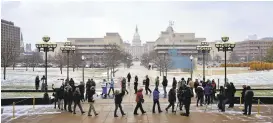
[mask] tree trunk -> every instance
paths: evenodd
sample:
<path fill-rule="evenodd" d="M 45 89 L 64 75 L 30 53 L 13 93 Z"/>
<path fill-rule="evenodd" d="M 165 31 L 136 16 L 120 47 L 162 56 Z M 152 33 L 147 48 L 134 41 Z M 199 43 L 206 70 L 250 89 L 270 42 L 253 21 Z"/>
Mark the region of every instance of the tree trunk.
<path fill-rule="evenodd" d="M 4 75 L 4 80 L 6 80 L 6 63 L 4 61 L 4 73 L 3 71 Z"/>
<path fill-rule="evenodd" d="M 73 73 L 75 70 L 75 65 L 73 65 Z"/>
<path fill-rule="evenodd" d="M 26 72 L 28 69 L 28 65 L 26 65 Z"/>
<path fill-rule="evenodd" d="M 109 67 L 107 67 L 107 79 L 109 82 Z"/>
<path fill-rule="evenodd" d="M 115 77 L 115 70 L 113 66 L 113 77 Z"/>
<path fill-rule="evenodd" d="M 13 64 L 13 71 L 15 68 L 15 61 Z"/>
<path fill-rule="evenodd" d="M 33 64 L 33 72 L 34 70 L 35 64 L 34 66 Z"/>
<path fill-rule="evenodd" d="M 60 67 L 61 75 L 62 73 L 62 64 Z"/>
<path fill-rule="evenodd" d="M 167 76 L 167 67 L 165 70 L 166 78 Z"/>
<path fill-rule="evenodd" d="M 161 67 L 159 67 L 160 73 L 160 77 L 161 75 Z"/>

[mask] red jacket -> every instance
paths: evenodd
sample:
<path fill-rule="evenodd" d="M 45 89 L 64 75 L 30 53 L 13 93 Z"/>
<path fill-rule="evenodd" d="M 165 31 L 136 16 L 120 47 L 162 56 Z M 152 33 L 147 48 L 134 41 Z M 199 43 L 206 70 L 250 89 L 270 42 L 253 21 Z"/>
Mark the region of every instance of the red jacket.
<path fill-rule="evenodd" d="M 139 90 L 138 91 L 136 95 L 136 102 L 139 102 L 141 98 L 142 100 L 143 98 L 142 90 L 141 89 Z"/>

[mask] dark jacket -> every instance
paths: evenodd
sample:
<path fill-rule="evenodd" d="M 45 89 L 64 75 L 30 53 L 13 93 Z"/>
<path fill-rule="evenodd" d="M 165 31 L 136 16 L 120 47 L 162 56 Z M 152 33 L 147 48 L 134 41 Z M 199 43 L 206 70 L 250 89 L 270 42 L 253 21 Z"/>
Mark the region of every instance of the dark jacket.
<path fill-rule="evenodd" d="M 139 77 L 135 76 L 135 81 L 138 82 L 138 78 Z"/>
<path fill-rule="evenodd" d="M 189 88 L 191 87 L 186 87 L 184 92 L 183 95 L 183 97 L 186 99 L 183 100 L 184 104 L 190 104 L 191 100 L 192 96 L 193 98 L 193 93 L 191 89 Z"/>
<path fill-rule="evenodd" d="M 116 95 L 115 96 L 115 104 L 121 104 L 124 94 L 125 96 L 125 91 L 121 91 L 123 92 Z"/>
<path fill-rule="evenodd" d="M 175 89 L 171 88 L 173 89 L 170 89 L 168 97 L 168 101 L 171 102 L 176 102 L 176 94 Z"/>
<path fill-rule="evenodd" d="M 194 88 L 197 88 L 199 86 L 199 82 L 197 81 L 195 81 L 194 84 Z"/>
<path fill-rule="evenodd" d="M 130 73 L 128 73 L 127 78 L 130 79 L 131 79 L 131 77 Z"/>
<path fill-rule="evenodd" d="M 145 85 L 147 88 L 150 84 L 150 79 L 148 78 L 146 78 L 146 82 Z"/>
<path fill-rule="evenodd" d="M 35 84 L 38 85 L 39 85 L 40 81 L 38 75 L 35 80 Z"/>
<path fill-rule="evenodd" d="M 241 93 L 242 102 L 244 102 L 245 93 L 246 91 L 246 87 L 244 87 Z"/>
<path fill-rule="evenodd" d="M 73 99 L 75 103 L 80 102 L 81 98 L 81 96 L 80 92 L 75 91 L 73 94 Z"/>
<path fill-rule="evenodd" d="M 137 87 L 138 86 L 138 82 L 136 80 L 134 83 L 134 87 Z"/>
<path fill-rule="evenodd" d="M 89 91 L 88 94 L 88 102 L 94 102 L 93 96 L 95 93 L 95 89 L 93 89 Z"/>
<path fill-rule="evenodd" d="M 175 79 L 173 79 L 172 87 L 176 88 L 177 86 L 177 80 Z"/>
<path fill-rule="evenodd" d="M 163 86 L 167 86 L 168 84 L 168 80 L 165 78 L 164 77 L 162 84 Z"/>
<path fill-rule="evenodd" d="M 196 91 L 197 96 L 199 97 L 203 97 L 204 95 L 204 90 L 202 86 L 198 86 L 195 91 Z"/>
<path fill-rule="evenodd" d="M 254 92 L 251 90 L 246 90 L 245 95 L 244 99 L 245 97 L 245 103 L 252 103 L 252 100 L 254 96 Z"/>
<path fill-rule="evenodd" d="M 88 93 L 90 91 L 91 85 L 91 81 L 89 79 L 86 84 L 86 92 Z"/>

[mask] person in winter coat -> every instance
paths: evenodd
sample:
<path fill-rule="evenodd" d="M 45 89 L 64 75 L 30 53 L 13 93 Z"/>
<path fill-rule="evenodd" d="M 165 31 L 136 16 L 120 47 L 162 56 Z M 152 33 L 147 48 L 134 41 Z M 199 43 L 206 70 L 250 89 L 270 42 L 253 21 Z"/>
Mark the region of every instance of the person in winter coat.
<path fill-rule="evenodd" d="M 105 79 L 103 79 L 103 82 L 101 84 L 102 91 L 101 95 L 105 98 L 107 97 L 107 83 Z"/>
<path fill-rule="evenodd" d="M 177 81 L 174 76 L 173 79 L 172 88 L 176 89 L 177 85 Z"/>
<path fill-rule="evenodd" d="M 244 98 L 246 90 L 246 85 L 243 85 L 242 87 L 243 89 L 241 93 L 241 101 L 243 102 L 240 102 L 244 104 Z"/>
<path fill-rule="evenodd" d="M 149 87 L 150 83 L 150 79 L 149 79 L 148 75 L 146 75 L 146 79 L 145 88 L 146 95 L 148 95 L 148 90 L 150 93 L 151 95 L 151 91 Z"/>
<path fill-rule="evenodd" d="M 89 107 L 88 116 L 93 116 L 91 114 L 91 110 L 93 110 L 95 116 L 99 115 L 98 114 L 98 112 L 97 114 L 94 106 L 94 102 L 95 102 L 93 98 L 93 96 L 96 92 L 95 91 L 95 86 L 92 86 L 92 88 L 91 86 L 89 90 L 91 90 L 87 93 L 89 93 L 88 96 Z"/>
<path fill-rule="evenodd" d="M 75 91 L 75 83 L 72 77 L 69 81 L 69 83 L 72 88 L 73 92 Z"/>
<path fill-rule="evenodd" d="M 77 104 L 80 109 L 82 114 L 84 114 L 85 113 L 82 108 L 80 100 L 81 100 L 81 96 L 79 88 L 76 88 L 74 94 L 73 92 L 74 104 L 74 110 L 73 111 L 75 115 L 76 113 L 75 111 L 76 109 Z"/>
<path fill-rule="evenodd" d="M 39 88 L 40 84 L 40 80 L 38 74 L 35 79 L 35 84 L 36 92 Z"/>
<path fill-rule="evenodd" d="M 90 84 L 91 82 L 91 87 L 94 86 L 96 87 L 96 84 L 94 80 L 92 78 L 91 80 Z"/>
<path fill-rule="evenodd" d="M 134 110 L 134 115 L 138 115 L 137 110 L 138 112 L 138 108 L 140 108 L 140 109 L 143 115 L 144 114 L 147 112 L 143 110 L 142 103 L 144 103 L 143 94 L 142 95 L 143 90 L 144 89 L 140 88 L 137 93 L 136 96 L 136 102 L 137 104 Z"/>
<path fill-rule="evenodd" d="M 131 76 L 130 72 L 127 74 L 128 84 L 129 87 L 130 85 Z"/>
<path fill-rule="evenodd" d="M 190 112 L 189 111 L 190 109 L 191 99 L 194 95 L 193 94 L 192 88 L 191 90 L 189 86 L 186 86 L 185 91 L 183 94 L 183 96 L 185 99 L 184 98 L 183 103 L 185 107 L 186 113 L 181 115 L 185 116 L 189 116 Z"/>
<path fill-rule="evenodd" d="M 117 113 L 117 109 L 119 108 L 121 112 L 122 116 L 126 115 L 123 110 L 121 105 L 123 97 L 125 94 L 125 93 L 123 90 L 121 94 L 117 89 L 115 92 L 115 100 L 114 98 L 115 102 L 115 106 L 114 117 L 118 117 Z"/>
<path fill-rule="evenodd" d="M 161 113 L 162 112 L 160 106 L 159 99 L 159 95 L 160 91 L 159 93 L 158 88 L 155 88 L 153 92 L 153 113 L 155 113 L 155 106 L 157 103 L 159 113 Z"/>
<path fill-rule="evenodd" d="M 190 79 L 189 77 L 187 80 L 187 85 L 189 85 Z"/>
<path fill-rule="evenodd" d="M 223 86 L 220 86 L 220 93 L 217 95 L 218 101 L 219 99 L 218 104 L 218 108 L 221 112 L 225 112 L 225 102 L 224 101 L 226 97 L 225 96 L 225 90 Z"/>
<path fill-rule="evenodd" d="M 167 108 L 165 109 L 167 113 L 168 111 L 168 110 L 171 106 L 172 108 L 172 112 L 176 112 L 174 111 L 174 107 L 176 100 L 176 93 L 174 88 L 171 88 L 169 92 L 168 98 L 169 104 Z"/>
<path fill-rule="evenodd" d="M 64 85 L 65 87 L 64 83 L 63 83 L 57 92 L 58 94 L 57 93 L 58 97 L 58 108 L 62 110 L 63 110 L 64 94 Z"/>
<path fill-rule="evenodd" d="M 230 99 L 229 103 L 230 102 L 229 108 L 233 108 L 234 107 L 234 103 L 235 97 L 236 89 L 232 82 L 230 84 L 230 91 L 229 91 L 231 94 L 229 98 L 230 98 L 229 101 Z"/>
<path fill-rule="evenodd" d="M 113 96 L 114 94 L 114 82 L 113 78 L 111 78 L 109 91 L 108 92 L 108 96 L 110 92 L 112 89 Z"/>
<path fill-rule="evenodd" d="M 164 93 L 164 98 L 166 98 L 167 94 L 166 88 L 168 84 L 168 80 L 167 80 L 166 76 L 163 76 L 163 82 L 162 82 Z"/>
<path fill-rule="evenodd" d="M 213 103 L 214 100 L 216 100 L 215 93 L 216 95 L 216 84 L 214 79 L 213 79 L 211 84 L 212 88 L 211 102 Z"/>
<path fill-rule="evenodd" d="M 189 80 L 189 86 L 193 93 L 194 83 L 190 77 Z"/>
<path fill-rule="evenodd" d="M 88 99 L 88 95 L 91 88 L 91 80 L 89 78 L 88 81 L 86 83 L 86 92 L 85 99 L 87 100 Z"/>
<path fill-rule="evenodd" d="M 207 105 L 209 105 L 211 100 L 210 97 L 211 99 L 212 89 L 210 84 L 207 84 L 204 89 L 205 97 L 205 101 Z"/>
<path fill-rule="evenodd" d="M 85 86 L 84 82 L 80 82 L 80 85 L 78 86 L 80 90 L 81 97 L 81 101 L 84 102 L 84 98 Z"/>
<path fill-rule="evenodd" d="M 198 79 L 196 79 L 194 83 L 195 94 L 196 92 L 197 93 L 196 90 L 199 85 Z M 196 98 L 198 98 L 197 94 L 196 94 Z"/>
<path fill-rule="evenodd" d="M 183 99 L 184 99 L 183 95 L 184 91 L 184 87 L 182 86 L 181 85 L 179 89 L 178 87 L 177 96 L 177 98 L 179 102 L 178 101 L 179 105 L 180 111 L 182 111 L 183 103 Z"/>
<path fill-rule="evenodd" d="M 197 97 L 197 105 L 196 105 L 198 108 L 198 104 L 200 101 L 200 106 L 204 106 L 201 104 L 203 104 L 204 96 L 204 88 L 202 86 L 198 86 L 195 90 Z"/>
<path fill-rule="evenodd" d="M 155 88 L 158 88 L 159 86 L 159 77 L 157 76 L 155 80 Z"/>
<path fill-rule="evenodd" d="M 64 94 L 64 109 L 67 110 L 66 106 L 67 107 L 68 104 L 68 111 L 71 112 L 72 112 L 72 108 L 71 107 L 73 99 L 73 94 L 72 87 L 68 84 L 66 85 L 64 91 L 65 89 Z"/>
<path fill-rule="evenodd" d="M 246 115 L 249 114 L 247 115 L 251 115 L 252 101 L 254 96 L 254 92 L 251 90 L 250 86 L 247 86 L 246 89 L 245 95 L 244 99 L 245 97 L 244 109 L 244 113 L 242 114 Z"/>
<path fill-rule="evenodd" d="M 126 88 L 126 79 L 123 77 L 121 84 L 122 91 L 126 92 L 128 95 L 128 92 Z"/>
<path fill-rule="evenodd" d="M 138 78 L 139 77 L 135 76 L 135 80 L 134 85 L 135 95 L 137 92 L 138 82 Z"/>

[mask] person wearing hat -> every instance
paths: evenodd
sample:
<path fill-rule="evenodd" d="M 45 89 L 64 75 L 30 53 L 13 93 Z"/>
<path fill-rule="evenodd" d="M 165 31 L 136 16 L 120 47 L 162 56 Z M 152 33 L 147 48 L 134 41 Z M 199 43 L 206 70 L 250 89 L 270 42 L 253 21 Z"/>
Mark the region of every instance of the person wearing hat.
<path fill-rule="evenodd" d="M 122 116 L 126 115 L 123 111 L 121 104 L 122 103 L 122 99 L 125 94 L 125 93 L 123 90 L 121 94 L 119 90 L 116 90 L 115 93 L 115 97 L 114 102 L 115 100 L 115 106 L 114 117 L 118 117 L 117 113 L 117 109 L 119 108 L 121 112 Z"/>
<path fill-rule="evenodd" d="M 148 95 L 148 90 L 150 93 L 150 95 L 152 91 L 151 91 L 149 87 L 150 83 L 150 80 L 147 74 L 146 76 L 146 80 L 145 87 L 146 95 Z"/>
<path fill-rule="evenodd" d="M 139 107 L 140 109 L 143 115 L 144 114 L 147 112 L 143 110 L 142 103 L 144 103 L 143 94 L 142 95 L 143 90 L 144 89 L 140 88 L 137 93 L 136 96 L 136 100 L 137 104 L 134 110 L 134 115 L 138 115 L 137 111 Z"/>
<path fill-rule="evenodd" d="M 93 96 L 95 93 L 95 86 L 91 86 L 90 89 L 88 96 L 88 101 L 90 105 L 89 107 L 88 116 L 93 116 L 91 114 L 91 110 L 93 110 L 93 111 L 95 115 L 95 116 L 99 114 L 98 113 L 97 114 L 94 106 L 94 102 L 95 102 L 93 98 Z"/>

